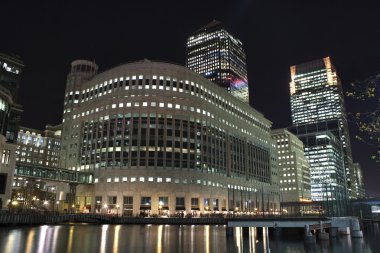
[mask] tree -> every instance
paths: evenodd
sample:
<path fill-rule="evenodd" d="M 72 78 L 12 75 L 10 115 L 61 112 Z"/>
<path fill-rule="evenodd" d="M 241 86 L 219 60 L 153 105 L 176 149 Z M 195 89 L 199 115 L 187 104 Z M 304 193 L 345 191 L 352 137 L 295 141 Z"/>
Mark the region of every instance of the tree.
<path fill-rule="evenodd" d="M 365 105 L 365 109 L 352 113 L 348 114 L 350 120 L 356 124 L 359 133 L 355 137 L 355 138 L 371 146 L 375 147 L 376 151 L 372 154 L 371 153 L 371 158 L 380 166 L 380 73 L 366 79 L 362 81 L 357 81 L 351 84 L 351 89 L 345 93 L 346 95 L 355 99 L 359 101 Z"/>

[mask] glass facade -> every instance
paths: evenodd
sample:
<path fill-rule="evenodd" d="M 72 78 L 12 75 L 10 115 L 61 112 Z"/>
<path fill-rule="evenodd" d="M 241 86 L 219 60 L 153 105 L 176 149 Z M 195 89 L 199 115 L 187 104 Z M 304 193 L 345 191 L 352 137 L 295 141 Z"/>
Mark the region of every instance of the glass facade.
<path fill-rule="evenodd" d="M 343 160 L 345 171 L 347 194 L 354 199 L 356 195 L 354 187 L 356 179 L 352 159 L 351 148 L 349 136 L 349 132 L 340 80 L 332 63 L 330 57 L 321 59 L 293 66 L 290 69 L 291 74 L 290 91 L 291 112 L 293 125 L 301 127 L 308 124 L 309 132 L 311 132 L 311 128 L 315 128 L 315 132 L 323 124 L 327 125 L 327 129 L 319 129 L 319 131 L 330 130 L 341 142 L 343 153 Z M 335 122 L 333 127 L 329 122 Z M 313 167 L 310 161 L 311 169 Z M 305 143 L 305 149 L 307 148 Z"/>
<path fill-rule="evenodd" d="M 226 88 L 232 95 L 245 102 L 249 102 L 249 98 L 248 83 L 246 65 L 246 56 L 241 41 L 234 37 L 224 29 L 223 25 L 217 21 L 213 21 L 190 36 L 187 41 L 187 55 L 186 66 L 189 68 L 202 75 L 206 78 L 222 87 Z"/>
<path fill-rule="evenodd" d="M 22 110 L 22 105 L 17 104 L 18 98 L 18 92 L 20 84 L 22 72 L 24 66 L 23 63 L 19 57 L 7 55 L 0 52 L 0 129 L 0 133 L 6 137 L 8 142 L 16 142 L 18 127 L 19 127 L 20 117 Z"/>

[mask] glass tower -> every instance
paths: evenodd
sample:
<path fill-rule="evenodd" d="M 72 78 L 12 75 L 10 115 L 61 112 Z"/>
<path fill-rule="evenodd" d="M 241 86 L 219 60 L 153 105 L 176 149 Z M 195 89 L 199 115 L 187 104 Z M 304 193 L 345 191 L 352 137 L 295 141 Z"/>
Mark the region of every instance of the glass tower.
<path fill-rule="evenodd" d="M 232 95 L 245 102 L 249 103 L 249 96 L 246 63 L 246 58 L 242 42 L 238 39 L 226 31 L 221 22 L 215 20 L 193 33 L 187 40 L 187 53 L 186 66 L 197 73 L 202 75 L 206 78 L 222 87 L 226 88 Z"/>
<path fill-rule="evenodd" d="M 290 67 L 291 77 L 290 90 L 291 113 L 293 126 L 299 127 L 307 124 L 308 132 L 317 132 L 321 130 L 326 131 L 330 131 L 340 140 L 344 159 L 343 160 L 345 171 L 347 193 L 352 197 L 356 197 L 353 180 L 356 180 L 352 160 L 351 145 L 350 143 L 349 132 L 340 80 L 329 56 L 324 58 Z M 310 160 L 311 169 L 316 168 Z M 305 143 L 305 149 L 308 147 Z"/>
<path fill-rule="evenodd" d="M 18 100 L 18 93 L 23 69 L 24 65 L 22 60 L 17 56 L 11 56 L 0 52 L 0 134 L 3 134 L 7 138 L 7 142 L 15 143 L 16 141 L 19 124 L 22 110 L 22 106 L 19 104 L 17 104 Z"/>

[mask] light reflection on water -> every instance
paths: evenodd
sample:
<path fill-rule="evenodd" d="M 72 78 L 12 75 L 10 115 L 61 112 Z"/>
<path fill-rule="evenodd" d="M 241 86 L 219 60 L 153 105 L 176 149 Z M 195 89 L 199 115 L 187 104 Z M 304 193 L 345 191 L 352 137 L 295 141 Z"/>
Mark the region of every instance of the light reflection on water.
<path fill-rule="evenodd" d="M 269 230 L 265 228 L 235 228 L 232 236 L 226 236 L 226 226 L 193 226 L 147 225 L 93 225 L 77 224 L 73 225 L 26 227 L 1 227 L 0 232 L 0 253 L 42 253 L 49 252 L 54 253 L 89 252 L 94 253 L 99 252 L 104 253 L 145 252 L 168 253 L 166 252 L 191 253 L 203 252 L 208 253 L 216 252 L 221 253 L 262 253 L 301 253 L 305 252 L 316 253 L 341 253 L 352 252 L 375 253 L 380 246 L 380 233 L 379 224 L 371 225 L 364 230 L 365 239 L 352 238 L 348 236 L 342 236 L 312 245 L 303 244 L 302 237 L 291 236 L 286 238 L 282 237 L 275 239 L 269 236 Z"/>

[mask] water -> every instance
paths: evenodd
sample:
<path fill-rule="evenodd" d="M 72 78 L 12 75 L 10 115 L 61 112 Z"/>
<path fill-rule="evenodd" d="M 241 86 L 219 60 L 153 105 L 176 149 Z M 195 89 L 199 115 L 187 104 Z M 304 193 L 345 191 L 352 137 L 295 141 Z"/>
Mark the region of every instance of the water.
<path fill-rule="evenodd" d="M 312 245 L 305 245 L 301 237 L 285 235 L 279 239 L 274 239 L 269 237 L 266 230 L 250 229 L 250 237 L 244 236 L 241 228 L 235 228 L 234 236 L 226 237 L 225 226 L 185 226 L 163 225 L 104 225 L 68 224 L 70 225 L 52 226 L 20 227 L 0 227 L 0 253 L 84 253 L 88 252 L 93 253 L 99 252 L 104 253 L 120 253 L 131 252 L 136 253 L 140 252 L 145 253 L 149 252 L 164 253 L 172 252 L 177 253 L 226 252 L 233 253 L 245 252 L 256 253 L 262 252 L 269 253 L 301 253 L 305 252 L 320 253 L 345 253 L 356 252 L 375 253 L 379 252 L 380 244 L 380 227 L 378 223 L 364 228 L 364 239 L 352 238 L 348 236 L 342 236 Z"/>

